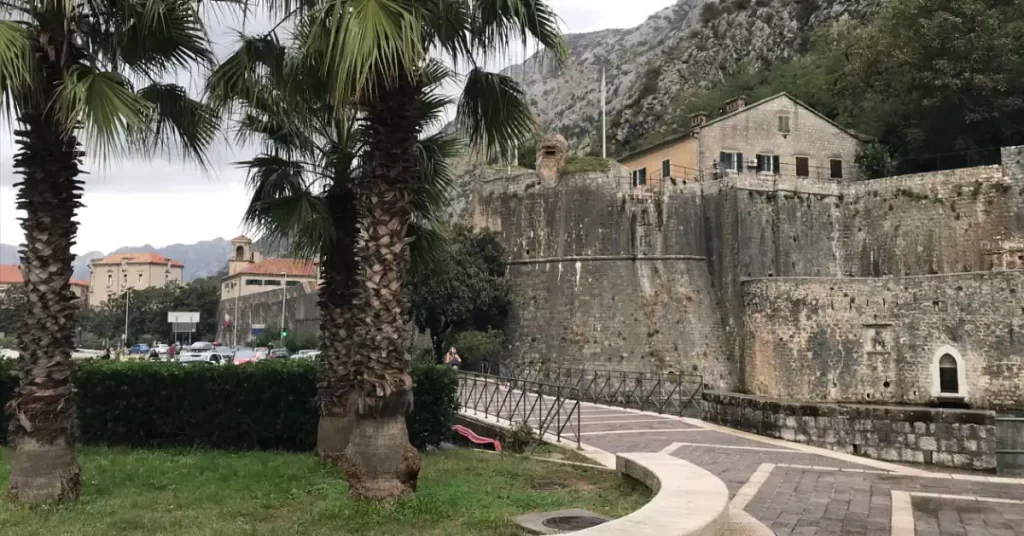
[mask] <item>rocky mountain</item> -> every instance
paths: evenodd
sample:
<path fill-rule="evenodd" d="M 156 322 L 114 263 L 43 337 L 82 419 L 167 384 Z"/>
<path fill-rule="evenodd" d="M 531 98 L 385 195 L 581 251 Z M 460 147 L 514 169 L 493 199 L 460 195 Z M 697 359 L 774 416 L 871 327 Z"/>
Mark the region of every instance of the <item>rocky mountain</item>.
<path fill-rule="evenodd" d="M 214 275 L 225 269 L 230 255 L 230 242 L 222 238 L 217 238 L 212 240 L 202 241 L 192 244 L 175 244 L 160 248 L 149 245 L 134 247 L 122 247 L 108 253 L 93 251 L 77 256 L 73 264 L 74 268 L 73 278 L 85 280 L 89 279 L 89 261 L 111 254 L 137 252 L 153 252 L 181 262 L 185 265 L 183 275 L 186 281 Z M 19 264 L 18 247 L 6 244 L 0 244 L 0 264 Z"/>
<path fill-rule="evenodd" d="M 679 0 L 676 4 L 658 12 L 637 27 L 566 35 L 571 57 L 568 65 L 560 71 L 545 53 L 537 53 L 523 63 L 503 70 L 521 82 L 543 127 L 562 133 L 576 152 L 597 154 L 600 150 L 600 79 L 602 66 L 606 71 L 609 145 L 620 150 L 651 132 L 671 127 L 664 119 L 677 113 L 678 101 L 689 92 L 710 87 L 742 69 L 757 69 L 795 56 L 806 50 L 812 31 L 844 18 L 863 19 L 876 13 L 885 0 Z"/>

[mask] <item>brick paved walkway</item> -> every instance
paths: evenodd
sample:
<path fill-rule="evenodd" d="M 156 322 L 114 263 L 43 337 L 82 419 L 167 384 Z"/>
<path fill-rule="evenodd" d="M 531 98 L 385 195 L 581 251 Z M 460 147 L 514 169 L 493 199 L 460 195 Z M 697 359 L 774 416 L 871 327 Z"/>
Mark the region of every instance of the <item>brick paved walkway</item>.
<path fill-rule="evenodd" d="M 698 465 L 717 475 L 729 489 L 736 534 L 818 535 L 941 536 L 1024 536 L 1024 479 L 999 478 L 986 474 L 953 474 L 887 463 L 740 432 L 690 419 L 584 404 L 580 412 L 578 428 L 576 416 L 562 412 L 560 423 L 571 417 L 563 432 L 563 439 L 574 444 L 578 435 L 580 442 L 610 452 L 666 452 Z M 744 528 L 742 518 L 749 520 Z"/>

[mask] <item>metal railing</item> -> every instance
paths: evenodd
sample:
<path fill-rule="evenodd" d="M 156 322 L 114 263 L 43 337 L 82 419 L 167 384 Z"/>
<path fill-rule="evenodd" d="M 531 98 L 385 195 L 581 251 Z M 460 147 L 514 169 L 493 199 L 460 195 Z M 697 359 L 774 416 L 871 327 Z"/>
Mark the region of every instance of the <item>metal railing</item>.
<path fill-rule="evenodd" d="M 542 437 L 547 434 L 555 436 L 557 443 L 571 434 L 578 448 L 580 443 L 580 398 L 578 389 L 524 379 L 459 371 L 458 397 L 460 410 L 497 418 L 512 424 L 523 422 L 528 424 Z"/>
<path fill-rule="evenodd" d="M 572 389 L 578 392 L 581 401 L 624 407 L 673 415 L 699 417 L 704 386 L 702 374 L 659 373 L 613 370 L 595 370 L 579 368 L 531 365 L 503 364 L 502 371 L 505 376 L 519 380 Z"/>

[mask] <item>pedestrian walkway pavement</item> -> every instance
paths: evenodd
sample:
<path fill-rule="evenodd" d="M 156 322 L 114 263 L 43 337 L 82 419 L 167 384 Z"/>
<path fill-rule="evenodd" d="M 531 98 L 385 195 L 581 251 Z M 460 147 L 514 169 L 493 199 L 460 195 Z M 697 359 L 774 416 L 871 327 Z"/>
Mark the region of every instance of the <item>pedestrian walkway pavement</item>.
<path fill-rule="evenodd" d="M 694 419 L 592 404 L 581 403 L 578 416 L 566 406 L 556 420 L 562 429 L 562 440 L 572 446 L 579 440 L 591 452 L 606 451 L 597 459 L 609 459 L 607 453 L 664 452 L 695 464 L 718 476 L 729 489 L 733 535 L 952 536 L 1024 536 L 1024 479 L 1003 478 L 987 473 L 948 473 L 928 467 L 895 464 L 742 432 Z M 472 416 L 472 407 L 462 411 Z M 539 420 L 535 415 L 531 420 L 535 426 Z"/>

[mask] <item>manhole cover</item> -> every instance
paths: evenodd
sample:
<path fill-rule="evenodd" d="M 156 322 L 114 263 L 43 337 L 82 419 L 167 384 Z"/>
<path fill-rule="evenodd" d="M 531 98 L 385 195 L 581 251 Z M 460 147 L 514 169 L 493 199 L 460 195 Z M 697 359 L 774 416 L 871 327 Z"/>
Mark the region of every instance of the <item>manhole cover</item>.
<path fill-rule="evenodd" d="M 607 521 L 598 517 L 584 516 L 560 516 L 546 519 L 541 523 L 546 527 L 561 531 L 575 531 L 593 527 L 604 523 Z"/>
<path fill-rule="evenodd" d="M 564 489 L 568 486 L 563 482 L 555 480 L 537 480 L 531 484 L 531 489 L 538 491 L 548 491 Z"/>

